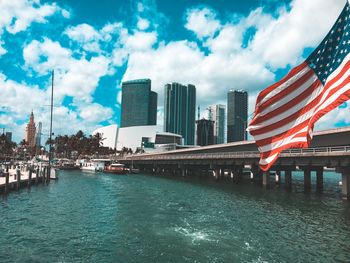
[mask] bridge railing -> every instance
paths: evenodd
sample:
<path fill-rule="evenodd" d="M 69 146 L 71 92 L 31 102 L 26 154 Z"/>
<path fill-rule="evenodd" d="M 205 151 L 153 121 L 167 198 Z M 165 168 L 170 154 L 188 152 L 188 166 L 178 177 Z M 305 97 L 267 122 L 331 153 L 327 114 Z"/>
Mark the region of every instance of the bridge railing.
<path fill-rule="evenodd" d="M 198 160 L 205 159 L 220 159 L 243 158 L 259 158 L 260 154 L 258 151 L 242 151 L 238 152 L 231 152 L 215 153 L 177 154 L 171 153 L 173 154 L 149 154 L 126 156 L 119 160 L 179 160 L 187 160 L 194 159 Z M 301 148 L 289 149 L 282 152 L 282 156 L 292 156 L 313 154 L 332 153 L 350 153 L 350 146 L 336 146 L 332 147 L 328 147 L 308 148 Z"/>

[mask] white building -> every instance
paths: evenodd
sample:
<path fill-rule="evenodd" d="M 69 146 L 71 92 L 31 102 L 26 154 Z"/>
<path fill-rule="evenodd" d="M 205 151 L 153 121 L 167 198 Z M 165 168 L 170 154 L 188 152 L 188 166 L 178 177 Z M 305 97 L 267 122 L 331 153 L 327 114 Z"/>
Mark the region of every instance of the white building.
<path fill-rule="evenodd" d="M 103 139 L 103 146 L 113 148 L 115 148 L 120 151 L 123 147 L 130 148 L 134 151 L 138 148 L 142 148 L 146 151 L 153 151 L 159 149 L 167 149 L 166 145 L 171 145 L 172 149 L 176 145 L 183 145 L 183 139 L 181 135 L 174 134 L 172 133 L 158 132 L 159 127 L 150 125 L 144 126 L 136 126 L 120 128 L 116 125 L 110 125 L 98 129 L 93 132 L 93 135 L 97 133 L 101 133 Z M 147 149 L 147 146 L 157 144 L 157 147 Z"/>
<path fill-rule="evenodd" d="M 208 108 L 209 110 L 209 117 L 208 115 L 209 120 L 215 121 L 214 122 L 214 143 L 216 144 L 220 144 L 225 143 L 225 126 L 226 121 L 225 120 L 226 116 L 225 111 L 225 105 L 217 104 L 218 105 L 213 105 Z"/>
<path fill-rule="evenodd" d="M 103 146 L 106 147 L 112 148 L 113 149 L 117 147 L 118 130 L 118 126 L 116 125 L 110 125 L 108 126 L 102 127 L 95 130 L 92 134 L 94 135 L 97 133 L 98 133 L 102 134 L 102 138 L 104 138 L 103 142 Z"/>

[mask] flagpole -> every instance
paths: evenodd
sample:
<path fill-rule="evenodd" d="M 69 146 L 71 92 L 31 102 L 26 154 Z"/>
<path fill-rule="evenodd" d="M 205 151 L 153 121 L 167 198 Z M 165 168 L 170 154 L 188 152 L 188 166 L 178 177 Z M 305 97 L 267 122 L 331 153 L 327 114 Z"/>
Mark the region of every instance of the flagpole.
<path fill-rule="evenodd" d="M 48 177 L 49 177 L 48 180 L 50 180 L 51 169 L 52 153 L 52 131 L 53 113 L 53 99 L 54 81 L 54 70 L 52 70 L 52 74 L 51 97 L 51 103 L 50 108 L 51 106 L 50 117 L 50 125 L 49 146 L 49 161 L 48 170 L 49 168 Z"/>

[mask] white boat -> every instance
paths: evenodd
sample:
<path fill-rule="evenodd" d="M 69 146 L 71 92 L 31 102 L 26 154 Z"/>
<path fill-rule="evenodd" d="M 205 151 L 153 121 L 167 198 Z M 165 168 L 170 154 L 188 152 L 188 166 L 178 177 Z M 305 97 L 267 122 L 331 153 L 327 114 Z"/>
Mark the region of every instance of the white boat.
<path fill-rule="evenodd" d="M 85 161 L 81 163 L 81 170 L 86 171 L 96 172 L 100 172 L 104 171 L 106 164 L 106 163 L 110 163 L 112 161 L 109 159 L 93 159 L 89 161 Z"/>

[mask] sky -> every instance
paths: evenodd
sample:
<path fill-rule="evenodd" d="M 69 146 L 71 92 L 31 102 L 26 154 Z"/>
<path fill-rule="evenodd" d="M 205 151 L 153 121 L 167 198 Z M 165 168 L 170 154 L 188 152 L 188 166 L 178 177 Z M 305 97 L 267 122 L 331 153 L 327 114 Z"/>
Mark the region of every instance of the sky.
<path fill-rule="evenodd" d="M 323 39 L 340 13 L 346 0 L 249 0 L 243 1 L 229 0 L 179 0 L 175 1 L 157 0 L 59 0 L 55 1 L 35 0 L 0 0 L 0 127 L 13 132 L 13 138 L 18 142 L 23 139 L 25 127 L 32 109 L 37 122 L 42 121 L 44 137 L 48 134 L 51 72 L 55 70 L 54 119 L 54 134 L 71 134 L 81 130 L 88 134 L 99 127 L 120 122 L 121 81 L 150 77 L 152 81 L 152 90 L 158 92 L 158 125 L 162 127 L 164 84 L 172 82 L 195 85 L 197 89 L 197 104 L 201 106 L 201 116 L 206 117 L 205 109 L 212 104 L 226 104 L 227 92 L 232 89 L 248 90 L 249 96 L 249 116 L 253 113 L 256 97 L 259 92 L 281 78 L 293 67 L 304 61 Z M 346 126 L 350 124 L 350 115 L 347 103 L 324 116 L 317 124 L 315 130 Z"/>

